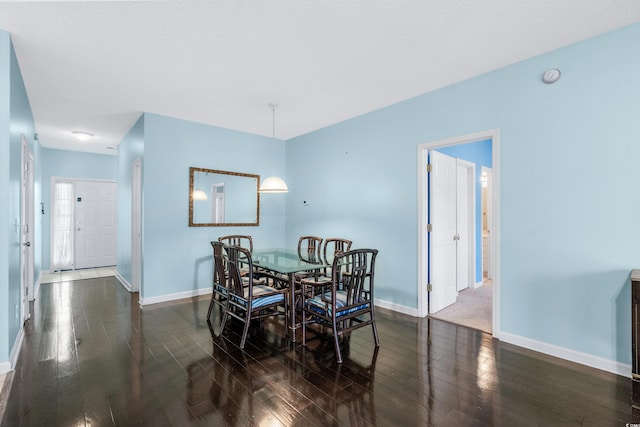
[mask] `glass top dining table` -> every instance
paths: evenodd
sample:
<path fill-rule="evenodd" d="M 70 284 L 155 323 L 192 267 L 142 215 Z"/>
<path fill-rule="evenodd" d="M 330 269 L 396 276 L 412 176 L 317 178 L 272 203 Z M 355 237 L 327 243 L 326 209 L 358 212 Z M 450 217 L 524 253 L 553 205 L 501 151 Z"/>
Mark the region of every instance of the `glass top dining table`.
<path fill-rule="evenodd" d="M 289 321 L 290 337 L 292 342 L 296 342 L 296 329 L 301 326 L 296 322 L 295 299 L 296 294 L 295 283 L 295 274 L 301 272 L 319 270 L 327 267 L 328 265 L 320 262 L 316 263 L 308 262 L 300 258 L 297 252 L 293 250 L 276 248 L 277 249 L 268 249 L 254 250 L 252 256 L 254 267 L 266 270 L 272 273 L 284 275 L 288 275 L 289 301 Z"/>

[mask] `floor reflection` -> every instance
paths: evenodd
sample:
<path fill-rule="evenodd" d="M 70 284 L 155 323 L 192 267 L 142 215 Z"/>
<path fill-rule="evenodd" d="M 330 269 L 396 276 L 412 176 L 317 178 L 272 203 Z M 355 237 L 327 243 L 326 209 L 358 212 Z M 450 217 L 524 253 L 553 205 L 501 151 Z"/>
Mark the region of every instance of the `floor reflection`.
<path fill-rule="evenodd" d="M 219 309 L 214 310 L 210 324 L 204 321 L 209 303 L 206 297 L 153 305 L 140 310 L 137 295 L 126 292 L 112 277 L 44 284 L 33 306 L 33 317 L 25 327 L 25 337 L 2 425 L 146 425 L 163 426 L 214 425 L 234 426 L 257 425 L 353 425 L 357 426 L 418 425 L 621 425 L 640 421 L 639 415 L 630 411 L 630 380 L 576 365 L 493 340 L 490 335 L 434 319 L 418 319 L 381 309 L 376 314 L 381 347 L 375 348 L 370 329 L 358 329 L 342 340 L 344 364 L 336 364 L 332 337 L 319 334 L 304 347 L 288 342 L 281 319 L 266 319 L 251 327 L 244 352 L 237 347 L 243 325 L 233 321 L 221 332 Z"/>

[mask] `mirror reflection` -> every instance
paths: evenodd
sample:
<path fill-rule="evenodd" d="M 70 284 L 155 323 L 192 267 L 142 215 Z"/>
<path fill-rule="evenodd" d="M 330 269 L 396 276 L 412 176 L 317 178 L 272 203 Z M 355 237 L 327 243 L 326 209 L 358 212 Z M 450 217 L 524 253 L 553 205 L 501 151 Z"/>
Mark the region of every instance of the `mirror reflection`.
<path fill-rule="evenodd" d="M 191 167 L 190 172 L 189 195 L 189 226 L 259 226 L 259 190 L 260 175 Z"/>

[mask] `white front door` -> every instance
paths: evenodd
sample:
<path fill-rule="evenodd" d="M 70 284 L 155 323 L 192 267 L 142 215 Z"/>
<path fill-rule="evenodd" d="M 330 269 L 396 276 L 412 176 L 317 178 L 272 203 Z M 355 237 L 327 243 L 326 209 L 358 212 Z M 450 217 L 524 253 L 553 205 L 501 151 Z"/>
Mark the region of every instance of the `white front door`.
<path fill-rule="evenodd" d="M 429 314 L 434 313 L 454 303 L 457 297 L 456 280 L 456 186 L 457 165 L 456 159 L 435 151 L 430 151 L 430 157 L 431 171 L 429 185 L 429 221 L 432 228 L 429 241 L 429 282 L 432 287 L 429 298 Z"/>
<path fill-rule="evenodd" d="M 76 180 L 75 185 L 75 268 L 87 268 L 116 265 L 117 205 L 117 198 L 116 183 L 103 181 L 90 181 Z"/>

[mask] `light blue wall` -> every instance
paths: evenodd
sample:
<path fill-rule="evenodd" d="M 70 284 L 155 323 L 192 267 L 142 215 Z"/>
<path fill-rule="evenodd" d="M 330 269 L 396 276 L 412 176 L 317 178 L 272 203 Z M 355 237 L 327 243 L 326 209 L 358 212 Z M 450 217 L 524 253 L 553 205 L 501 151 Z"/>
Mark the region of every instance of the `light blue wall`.
<path fill-rule="evenodd" d="M 132 208 L 132 181 L 133 165 L 136 160 L 143 157 L 144 151 L 144 115 L 142 115 L 118 146 L 118 221 L 117 244 L 117 268 L 118 274 L 130 284 L 132 284 L 131 254 L 131 230 L 132 224 L 131 220 Z"/>
<path fill-rule="evenodd" d="M 9 188 L 10 152 L 10 90 L 11 86 L 10 75 L 10 56 L 11 44 L 9 34 L 0 30 L 0 200 L 9 200 L 10 194 Z M 8 209 L 0 209 L 0 256 L 0 363 L 9 361 L 10 348 L 15 337 L 9 337 L 9 323 L 13 313 L 12 303 L 9 299 L 9 260 L 11 229 L 11 216 Z"/>
<path fill-rule="evenodd" d="M 36 204 L 36 215 L 42 217 L 42 270 L 50 270 L 50 251 L 51 247 L 50 236 L 52 203 L 51 194 L 51 177 L 60 177 L 78 179 L 117 180 L 118 164 L 118 158 L 114 155 L 107 155 L 55 149 L 41 148 L 42 177 L 42 201 L 44 205 L 44 216 L 40 212 L 40 206 Z"/>
<path fill-rule="evenodd" d="M 482 282 L 483 278 L 482 267 L 482 188 L 480 178 L 482 171 L 482 166 L 492 168 L 492 142 L 490 138 L 486 140 L 446 147 L 438 148 L 437 151 L 447 155 L 474 163 L 476 165 L 475 172 L 475 192 L 476 198 L 475 202 L 476 210 L 475 229 L 476 263 L 475 282 Z"/>
<path fill-rule="evenodd" d="M 21 135 L 25 135 L 33 152 L 36 144 L 33 140 L 35 129 L 34 121 L 17 59 L 8 33 L 0 30 L 0 181 L 0 199 L 4 205 L 0 212 L 0 243 L 0 364 L 9 360 L 11 350 L 20 330 L 19 307 L 20 302 L 21 244 L 20 240 L 21 218 L 20 214 L 21 202 Z M 35 179 L 39 180 L 38 171 L 34 171 Z M 36 239 L 35 244 L 39 243 Z"/>
<path fill-rule="evenodd" d="M 297 236 L 308 233 L 322 236 L 339 235 L 352 239 L 357 247 L 371 246 L 380 249 L 376 274 L 377 298 L 412 307 L 417 307 L 417 146 L 422 143 L 497 128 L 501 129 L 500 164 L 501 328 L 502 332 L 609 360 L 630 363 L 630 269 L 640 266 L 640 254 L 635 243 L 640 240 L 640 200 L 635 176 L 640 156 L 640 54 L 640 23 L 478 77 L 288 141 L 287 146 L 287 175 L 290 192 L 287 196 L 287 244 L 292 245 Z M 541 73 L 554 66 L 562 70 L 562 78 L 554 85 L 541 84 Z M 302 200 L 310 200 L 310 206 L 303 207 Z"/>
<path fill-rule="evenodd" d="M 285 198 L 280 195 L 262 195 L 260 225 L 256 227 L 188 227 L 188 210 L 189 166 L 254 174 L 264 177 L 275 174 L 285 178 L 285 143 L 269 138 L 167 117 L 144 113 L 144 165 L 143 172 L 144 190 L 143 235 L 144 257 L 142 298 L 148 298 L 209 288 L 211 281 L 211 250 L 210 241 L 227 234 L 249 234 L 253 236 L 255 248 L 278 247 L 283 245 Z"/>

